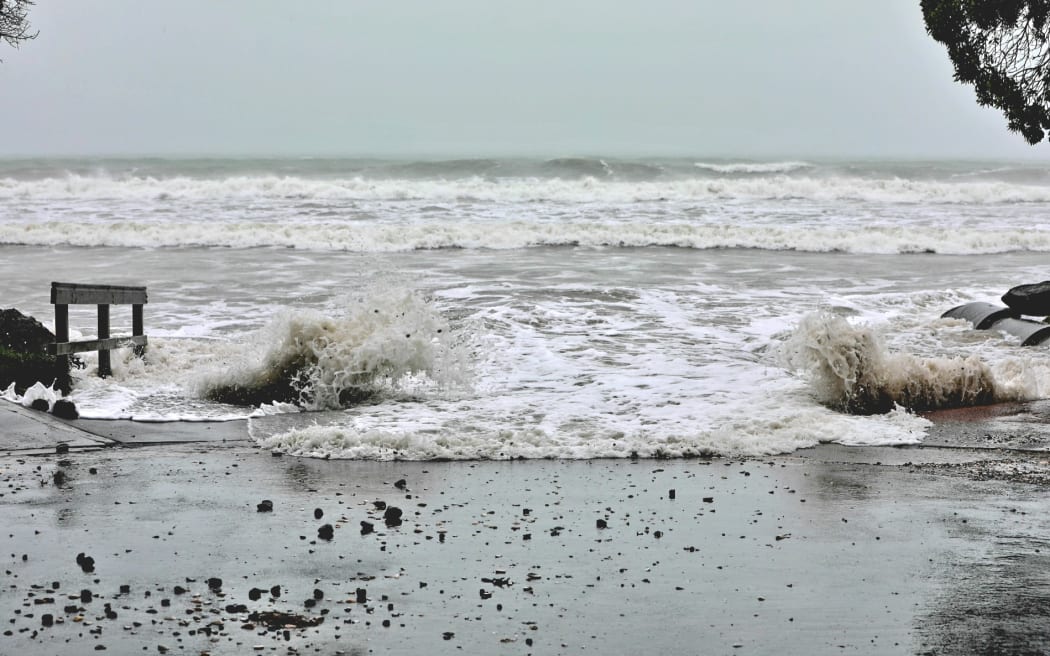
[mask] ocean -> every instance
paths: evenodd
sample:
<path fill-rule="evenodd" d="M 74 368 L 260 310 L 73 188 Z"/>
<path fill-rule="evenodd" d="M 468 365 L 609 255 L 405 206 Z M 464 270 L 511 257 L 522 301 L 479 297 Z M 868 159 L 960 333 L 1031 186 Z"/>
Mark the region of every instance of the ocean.
<path fill-rule="evenodd" d="M 1015 338 L 940 315 L 971 300 L 994 302 L 1011 286 L 1050 278 L 1050 164 L 1027 162 L 762 160 L 578 158 L 386 161 L 378 159 L 0 159 L 0 302 L 54 325 L 48 290 L 52 281 L 148 286 L 145 326 L 151 343 L 144 361 L 125 348 L 113 354 L 113 377 L 98 379 L 94 354 L 86 354 L 71 397 L 84 417 L 160 421 L 247 420 L 260 448 L 316 457 L 374 459 L 642 458 L 770 455 L 830 442 L 848 445 L 921 443 L 930 425 L 921 410 L 973 403 L 985 392 L 998 401 L 1023 401 L 1050 396 L 1050 361 L 1045 347 L 1021 347 Z M 243 407 L 215 401 L 217 389 L 285 378 L 293 362 L 298 400 Z M 75 337 L 94 333 L 95 308 L 70 308 Z M 131 331 L 130 309 L 113 307 L 113 334 Z M 12 400 L 27 401 L 54 393 L 38 388 Z"/>

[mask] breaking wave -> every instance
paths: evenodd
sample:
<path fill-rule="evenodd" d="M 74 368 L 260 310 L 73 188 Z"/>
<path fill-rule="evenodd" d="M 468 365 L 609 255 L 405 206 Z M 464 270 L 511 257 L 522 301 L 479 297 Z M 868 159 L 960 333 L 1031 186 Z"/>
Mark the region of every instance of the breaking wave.
<path fill-rule="evenodd" d="M 736 163 L 719 164 L 702 162 L 693 164 L 698 169 L 705 170 L 721 174 L 764 174 L 787 173 L 814 168 L 812 164 L 799 161 L 786 161 L 784 162 Z"/>
<path fill-rule="evenodd" d="M 246 340 L 243 351 L 197 381 L 198 394 L 216 401 L 241 405 L 264 405 L 270 403 L 293 403 L 309 410 L 333 409 L 349 405 L 379 394 L 417 393 L 423 390 L 448 389 L 467 384 L 467 361 L 458 349 L 457 337 L 432 305 L 413 292 L 375 294 L 367 298 L 348 302 L 341 314 L 333 315 L 311 310 L 283 311 L 270 324 Z"/>
<path fill-rule="evenodd" d="M 996 383 L 991 368 L 976 356 L 961 358 L 924 358 L 905 353 L 890 353 L 871 328 L 854 326 L 840 316 L 824 313 L 807 315 L 782 347 L 781 354 L 787 366 L 808 376 L 813 393 L 822 404 L 851 414 L 873 414 L 889 412 L 898 406 L 915 411 L 978 405 L 1018 399 L 1017 392 L 1004 390 Z"/>
<path fill-rule="evenodd" d="M 551 246 L 612 247 L 669 247 L 699 249 L 745 249 L 884 254 L 918 253 L 963 254 L 996 253 L 1019 251 L 1050 252 L 1050 230 L 1027 227 L 1003 227 L 991 232 L 979 227 L 829 225 L 823 226 L 723 225 L 649 221 L 604 222 L 579 220 L 570 222 L 506 220 L 495 229 L 491 221 L 450 221 L 401 223 L 336 221 L 283 224 L 267 221 L 239 221 L 227 223 L 122 221 L 88 223 L 71 220 L 39 223 L 0 223 L 0 244 L 53 246 L 158 248 L 169 247 L 290 248 L 306 250 L 384 253 L 446 249 L 481 249 L 504 250 Z"/>
<path fill-rule="evenodd" d="M 582 164 L 574 160 L 551 160 L 543 170 L 561 172 L 557 175 L 541 177 L 496 177 L 481 175 L 446 178 L 376 178 L 357 175 L 346 177 L 305 177 L 293 175 L 244 174 L 218 178 L 203 178 L 178 175 L 167 177 L 75 174 L 37 179 L 0 178 L 0 200 L 19 201 L 91 200 L 131 200 L 144 201 L 282 199 L 359 201 L 382 200 L 424 200 L 438 202 L 465 200 L 514 203 L 546 201 L 575 203 L 602 202 L 628 203 L 652 201 L 761 200 L 804 199 L 822 201 L 856 201 L 889 203 L 978 204 L 1050 202 L 1050 186 L 995 181 L 920 180 L 895 177 L 870 177 L 843 175 L 813 176 L 783 175 L 804 163 L 703 165 L 710 171 L 736 175 L 628 179 L 610 174 L 612 165 L 599 160 Z M 760 176 L 754 173 L 781 173 Z"/>

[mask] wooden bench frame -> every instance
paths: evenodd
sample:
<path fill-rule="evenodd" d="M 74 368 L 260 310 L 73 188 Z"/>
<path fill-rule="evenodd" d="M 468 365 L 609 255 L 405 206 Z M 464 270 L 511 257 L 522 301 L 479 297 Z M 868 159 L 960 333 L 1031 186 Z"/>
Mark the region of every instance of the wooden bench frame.
<path fill-rule="evenodd" d="M 103 378 L 112 375 L 109 350 L 133 345 L 137 356 L 144 355 L 147 339 L 144 333 L 143 307 L 148 301 L 146 287 L 120 286 L 51 282 L 51 302 L 55 307 L 55 328 L 56 342 L 48 346 L 48 352 L 57 357 L 60 370 L 68 370 L 68 359 L 70 354 L 98 350 L 98 374 Z M 95 304 L 98 308 L 98 340 L 69 341 L 68 308 L 70 304 Z M 110 306 L 114 304 L 132 304 L 132 337 L 110 338 Z"/>

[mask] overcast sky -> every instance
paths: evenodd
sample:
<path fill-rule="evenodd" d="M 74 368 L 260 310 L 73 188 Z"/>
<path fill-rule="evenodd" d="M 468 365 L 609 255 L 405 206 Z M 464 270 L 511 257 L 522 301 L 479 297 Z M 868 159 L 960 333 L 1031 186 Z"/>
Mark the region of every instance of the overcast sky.
<path fill-rule="evenodd" d="M 1048 145 L 1032 148 L 1008 130 L 999 112 L 977 106 L 972 89 L 955 83 L 945 49 L 926 36 L 918 0 L 302 0 L 180 0 L 175 2 L 46 0 L 31 8 L 31 23 L 40 36 L 17 50 L 0 46 L 0 155 L 125 154 L 186 155 L 672 155 L 750 157 L 1049 157 Z"/>

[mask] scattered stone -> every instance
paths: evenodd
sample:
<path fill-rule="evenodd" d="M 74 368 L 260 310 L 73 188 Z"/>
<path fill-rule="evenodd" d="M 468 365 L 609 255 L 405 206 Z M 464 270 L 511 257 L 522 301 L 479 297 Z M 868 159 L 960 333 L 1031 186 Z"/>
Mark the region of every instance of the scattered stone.
<path fill-rule="evenodd" d="M 319 519 L 318 520 L 322 518 L 324 514 L 323 510 L 320 508 L 316 508 L 314 511 L 314 515 L 315 519 Z"/>
<path fill-rule="evenodd" d="M 257 512 L 273 512 L 273 502 L 270 500 L 264 500 L 257 504 Z"/>
<path fill-rule="evenodd" d="M 258 588 L 252 587 L 248 594 L 250 601 L 258 601 L 265 592 L 265 590 Z"/>
<path fill-rule="evenodd" d="M 608 527 L 607 522 L 605 519 L 597 519 L 596 523 L 596 527 L 599 529 L 605 529 Z"/>
<path fill-rule="evenodd" d="M 386 501 L 378 500 L 373 502 L 374 508 L 381 511 L 387 508 Z"/>
<path fill-rule="evenodd" d="M 323 524 L 318 530 L 318 537 L 323 540 L 329 541 L 333 539 L 334 535 L 334 527 L 330 524 Z"/>
<path fill-rule="evenodd" d="M 56 454 L 65 454 L 69 453 L 69 445 L 61 441 L 56 447 Z"/>
<path fill-rule="evenodd" d="M 451 640 L 455 635 L 454 632 L 448 631 L 447 631 L 442 634 L 443 639 L 447 641 L 447 640 Z"/>
<path fill-rule="evenodd" d="M 185 594 L 188 590 L 182 586 L 176 585 L 173 589 L 174 594 L 179 595 Z"/>
<path fill-rule="evenodd" d="M 374 531 L 374 524 L 367 521 L 360 521 L 361 531 L 361 535 L 368 535 Z"/>
<path fill-rule="evenodd" d="M 67 399 L 59 399 L 55 401 L 51 411 L 53 415 L 61 419 L 74 420 L 79 418 L 79 413 L 74 403 Z"/>
<path fill-rule="evenodd" d="M 120 594 L 129 594 L 130 592 L 130 585 L 128 584 L 121 584 L 119 590 L 120 590 Z"/>
<path fill-rule="evenodd" d="M 388 527 L 392 527 L 401 525 L 402 521 L 401 519 L 403 512 L 399 507 L 389 506 L 384 513 L 384 521 Z"/>
<path fill-rule="evenodd" d="M 39 398 L 32 401 L 30 405 L 31 409 L 44 412 L 48 412 L 50 410 L 50 406 L 47 400 Z"/>
<path fill-rule="evenodd" d="M 230 604 L 225 607 L 226 612 L 232 614 L 240 614 L 248 612 L 247 606 L 243 604 Z"/>
<path fill-rule="evenodd" d="M 41 622 L 42 626 L 47 627 L 51 627 L 54 623 L 54 616 L 51 614 L 43 614 L 41 617 Z"/>
<path fill-rule="evenodd" d="M 85 573 L 90 573 L 94 571 L 94 566 L 95 562 L 93 558 L 84 554 L 82 551 L 76 555 L 76 561 L 77 563 Z"/>
<path fill-rule="evenodd" d="M 319 600 L 323 599 L 324 595 L 324 592 L 320 589 L 314 589 L 313 593 L 313 597 L 315 600 Z"/>
<path fill-rule="evenodd" d="M 207 579 L 207 584 L 210 590 L 217 591 L 221 589 L 223 583 L 221 578 L 214 577 Z"/>
<path fill-rule="evenodd" d="M 281 585 L 273 585 L 270 590 L 270 595 L 275 598 L 279 598 L 281 595 Z"/>
<path fill-rule="evenodd" d="M 67 476 L 65 472 L 61 470 L 56 470 L 53 475 L 53 480 L 55 485 L 59 487 L 63 486 L 67 481 Z"/>
<path fill-rule="evenodd" d="M 668 498 L 673 501 L 676 497 L 676 490 L 671 488 L 668 492 Z"/>
<path fill-rule="evenodd" d="M 367 599 L 366 589 L 362 588 L 356 588 L 356 602 L 361 604 L 366 603 Z"/>
<path fill-rule="evenodd" d="M 92 592 L 88 589 L 83 589 L 80 593 L 80 601 L 83 603 L 90 603 L 93 598 Z"/>
<path fill-rule="evenodd" d="M 406 489 L 407 485 L 407 481 L 404 479 L 399 479 L 399 480 L 394 483 L 396 484 L 394 484 L 396 488 L 402 490 Z"/>

